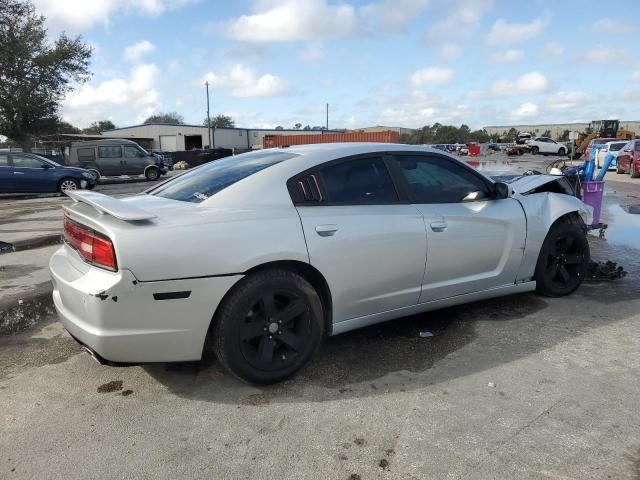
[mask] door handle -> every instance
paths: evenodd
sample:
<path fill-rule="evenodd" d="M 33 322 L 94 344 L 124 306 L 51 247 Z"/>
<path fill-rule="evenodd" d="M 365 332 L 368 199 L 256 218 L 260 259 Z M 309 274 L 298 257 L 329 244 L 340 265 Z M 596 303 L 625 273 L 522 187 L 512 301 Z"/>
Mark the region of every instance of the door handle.
<path fill-rule="evenodd" d="M 433 221 L 435 222 L 431 222 L 430 226 L 433 232 L 441 232 L 447 229 L 448 224 L 444 221 Z"/>
<path fill-rule="evenodd" d="M 315 227 L 317 234 L 324 237 L 329 236 L 333 236 L 338 229 L 338 225 L 330 224 L 326 224 L 328 225 L 319 225 Z"/>
<path fill-rule="evenodd" d="M 13 172 L 14 175 L 24 175 L 24 172 Z"/>

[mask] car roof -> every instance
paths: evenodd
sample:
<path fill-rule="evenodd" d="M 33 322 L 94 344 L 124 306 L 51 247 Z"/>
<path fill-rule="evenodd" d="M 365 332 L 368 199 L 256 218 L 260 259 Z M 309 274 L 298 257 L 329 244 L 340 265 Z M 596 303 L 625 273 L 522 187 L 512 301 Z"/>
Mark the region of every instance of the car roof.
<path fill-rule="evenodd" d="M 139 145 L 134 141 L 126 139 L 105 139 L 103 140 L 93 140 L 76 142 L 72 142 L 71 146 L 80 148 L 85 147 L 97 146 L 104 145 L 120 145 L 124 144 L 131 145 Z"/>

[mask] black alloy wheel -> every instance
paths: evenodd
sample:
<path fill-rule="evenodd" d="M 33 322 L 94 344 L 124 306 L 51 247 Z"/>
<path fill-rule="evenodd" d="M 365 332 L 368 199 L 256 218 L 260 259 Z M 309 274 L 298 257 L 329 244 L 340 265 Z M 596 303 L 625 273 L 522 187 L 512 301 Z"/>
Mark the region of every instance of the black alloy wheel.
<path fill-rule="evenodd" d="M 250 274 L 233 287 L 216 312 L 210 333 L 210 341 L 212 349 L 221 364 L 237 377 L 251 383 L 266 384 L 278 382 L 290 377 L 306 363 L 317 349 L 323 336 L 324 326 L 323 306 L 317 293 L 308 281 L 296 273 L 285 270 L 266 270 Z"/>
<path fill-rule="evenodd" d="M 585 277 L 590 255 L 589 247 L 585 232 L 577 224 L 557 223 L 550 230 L 541 249 L 536 269 L 535 277 L 537 284 L 537 291 L 544 295 L 556 297 L 568 295 L 577 289 L 582 283 Z"/>

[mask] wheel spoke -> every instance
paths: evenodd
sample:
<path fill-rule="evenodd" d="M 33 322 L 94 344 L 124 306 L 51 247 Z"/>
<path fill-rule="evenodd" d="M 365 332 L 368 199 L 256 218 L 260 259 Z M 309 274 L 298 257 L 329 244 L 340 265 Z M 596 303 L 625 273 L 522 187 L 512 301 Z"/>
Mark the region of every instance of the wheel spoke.
<path fill-rule="evenodd" d="M 264 334 L 264 327 L 262 322 L 253 321 L 243 324 L 241 334 L 241 340 L 250 340 L 259 337 Z"/>
<path fill-rule="evenodd" d="M 565 256 L 565 263 L 569 265 L 577 265 L 583 263 L 584 257 L 584 255 L 580 254 L 570 254 Z"/>
<path fill-rule="evenodd" d="M 275 315 L 276 320 L 282 320 L 282 322 L 288 322 L 303 313 L 307 310 L 306 305 L 302 301 L 298 300 L 294 300 L 282 310 Z"/>
<path fill-rule="evenodd" d="M 559 267 L 558 272 L 559 270 L 560 275 L 565 283 L 565 284 L 569 284 L 570 282 L 570 277 L 569 273 L 564 265 L 563 265 Z"/>
<path fill-rule="evenodd" d="M 283 343 L 291 348 L 297 352 L 301 351 L 304 346 L 304 340 L 301 336 L 296 334 L 290 330 L 285 330 L 277 337 L 279 341 Z"/>
<path fill-rule="evenodd" d="M 273 293 L 262 295 L 261 300 L 267 318 L 272 318 L 277 313 L 276 308 L 275 301 Z"/>
<path fill-rule="evenodd" d="M 558 273 L 559 265 L 555 263 L 551 266 L 550 271 L 550 280 L 553 281 L 556 277 Z"/>
<path fill-rule="evenodd" d="M 260 343 L 259 352 L 260 359 L 263 363 L 270 364 L 272 363 L 275 343 L 273 339 L 270 339 L 264 336 Z"/>

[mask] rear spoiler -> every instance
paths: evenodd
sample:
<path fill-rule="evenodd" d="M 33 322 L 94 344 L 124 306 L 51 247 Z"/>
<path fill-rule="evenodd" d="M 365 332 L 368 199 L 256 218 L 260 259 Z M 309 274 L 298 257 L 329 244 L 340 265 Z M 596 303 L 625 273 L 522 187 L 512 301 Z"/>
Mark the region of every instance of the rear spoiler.
<path fill-rule="evenodd" d="M 81 202 L 91 206 L 101 213 L 106 213 L 116 218 L 127 221 L 132 221 L 147 220 L 158 217 L 155 214 L 139 208 L 121 200 L 100 193 L 89 191 L 67 190 L 64 192 L 77 203 Z"/>

